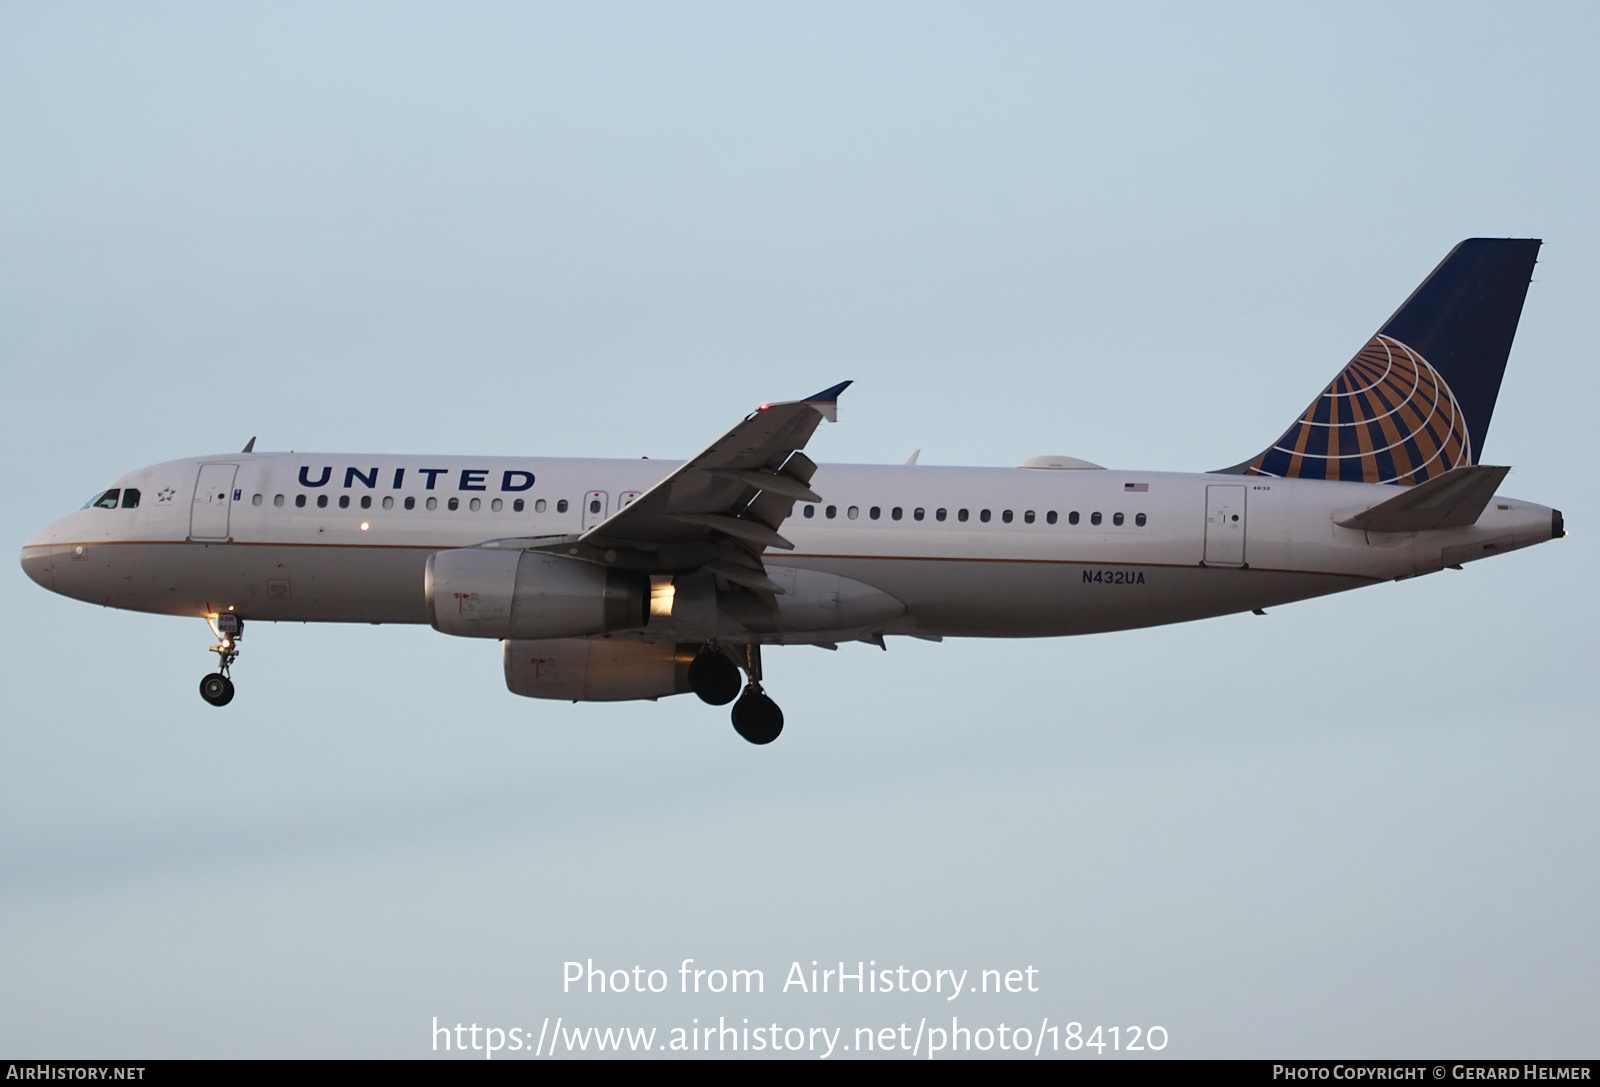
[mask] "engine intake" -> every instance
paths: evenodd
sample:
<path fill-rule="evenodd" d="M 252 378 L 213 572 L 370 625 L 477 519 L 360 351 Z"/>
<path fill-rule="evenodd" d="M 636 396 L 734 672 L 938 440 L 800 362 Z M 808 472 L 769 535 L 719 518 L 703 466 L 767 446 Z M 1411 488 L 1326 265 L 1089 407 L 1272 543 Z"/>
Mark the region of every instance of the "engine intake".
<path fill-rule="evenodd" d="M 502 639 L 565 638 L 645 627 L 648 621 L 649 585 L 648 576 L 547 554 L 472 548 L 438 552 L 428 558 L 425 577 L 425 599 L 430 623 L 441 632 L 460 636 Z"/>

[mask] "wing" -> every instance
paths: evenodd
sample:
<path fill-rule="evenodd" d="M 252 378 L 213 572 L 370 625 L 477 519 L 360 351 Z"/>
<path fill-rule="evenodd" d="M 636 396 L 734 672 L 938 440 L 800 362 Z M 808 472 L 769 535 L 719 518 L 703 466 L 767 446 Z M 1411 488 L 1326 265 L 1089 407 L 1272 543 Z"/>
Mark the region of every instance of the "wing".
<path fill-rule="evenodd" d="M 611 517 L 578 536 L 494 541 L 491 546 L 543 551 L 646 572 L 679 573 L 704 569 L 766 597 L 784 591 L 766 576 L 761 556 L 768 548 L 793 549 L 778 531 L 797 500 L 816 502 L 822 500 L 808 486 L 817 466 L 801 451 L 823 419 L 837 421 L 837 396 L 852 382 L 846 381 L 803 400 L 762 405 L 717 441 Z"/>

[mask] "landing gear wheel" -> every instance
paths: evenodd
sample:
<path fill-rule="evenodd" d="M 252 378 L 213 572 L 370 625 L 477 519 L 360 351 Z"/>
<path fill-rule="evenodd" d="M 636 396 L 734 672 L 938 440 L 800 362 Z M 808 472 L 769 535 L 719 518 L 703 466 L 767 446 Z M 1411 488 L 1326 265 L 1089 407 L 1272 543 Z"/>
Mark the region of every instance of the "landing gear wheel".
<path fill-rule="evenodd" d="M 737 697 L 741 688 L 741 680 L 738 667 L 720 649 L 707 649 L 699 654 L 690 664 L 687 677 L 691 688 L 703 702 L 713 705 L 725 705 Z"/>
<path fill-rule="evenodd" d="M 203 678 L 199 686 L 201 697 L 209 704 L 219 707 L 227 705 L 233 699 L 235 692 L 234 685 L 228 677 L 220 673 L 213 673 Z"/>
<path fill-rule="evenodd" d="M 751 686 L 734 705 L 731 713 L 733 726 L 740 736 L 751 743 L 759 745 L 768 744 L 778 738 L 783 728 L 783 715 L 781 709 L 761 689 Z"/>
<path fill-rule="evenodd" d="M 244 621 L 229 608 L 226 612 L 208 617 L 208 623 L 219 643 L 211 647 L 211 651 L 218 654 L 219 671 L 206 676 L 200 683 L 200 695 L 207 703 L 219 707 L 227 705 L 234 698 L 235 688 L 228 674 L 231 666 L 239 656 L 239 642 L 242 637 Z"/>

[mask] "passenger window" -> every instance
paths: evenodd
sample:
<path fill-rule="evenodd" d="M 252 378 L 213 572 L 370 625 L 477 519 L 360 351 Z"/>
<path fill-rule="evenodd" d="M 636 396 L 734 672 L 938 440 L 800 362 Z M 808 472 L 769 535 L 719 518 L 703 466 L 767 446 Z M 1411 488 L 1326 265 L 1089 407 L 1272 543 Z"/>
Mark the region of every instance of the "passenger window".
<path fill-rule="evenodd" d="M 946 520 L 947 514 L 947 510 L 943 508 L 937 509 L 935 514 L 936 520 L 942 522 Z"/>
<path fill-rule="evenodd" d="M 987 523 L 991 520 L 991 513 L 987 508 L 980 511 L 980 522 Z"/>
<path fill-rule="evenodd" d="M 114 509 L 118 508 L 118 502 L 120 494 L 120 489 L 111 489 L 106 491 L 92 503 L 95 508 Z"/>
<path fill-rule="evenodd" d="M 876 520 L 881 518 L 881 507 L 874 506 L 869 509 L 869 515 L 870 519 Z"/>
<path fill-rule="evenodd" d="M 274 496 L 273 503 L 274 507 L 281 507 L 285 505 L 285 496 L 282 494 L 278 494 Z"/>
<path fill-rule="evenodd" d="M 1035 511 L 1029 510 L 1024 513 L 1024 519 L 1025 523 L 1031 524 L 1035 522 Z"/>
<path fill-rule="evenodd" d="M 252 506 L 256 506 L 258 507 L 262 505 L 265 497 L 259 493 L 255 493 L 252 498 Z"/>
<path fill-rule="evenodd" d="M 297 508 L 301 508 L 305 507 L 307 497 L 304 493 L 296 495 L 295 500 L 295 505 Z"/>
<path fill-rule="evenodd" d="M 469 500 L 469 507 L 473 512 L 481 510 L 481 499 L 475 497 Z"/>
<path fill-rule="evenodd" d="M 858 519 L 860 511 L 859 507 L 851 505 L 846 512 L 847 519 Z"/>
<path fill-rule="evenodd" d="M 328 503 L 328 498 L 327 494 L 317 495 L 317 508 L 326 508 Z"/>
<path fill-rule="evenodd" d="M 1116 512 L 1113 516 L 1113 525 L 1120 526 L 1124 524 L 1124 514 L 1120 512 Z"/>
<path fill-rule="evenodd" d="M 452 497 L 448 499 L 447 506 L 450 511 L 457 511 L 459 508 L 459 497 Z"/>
<path fill-rule="evenodd" d="M 901 520 L 903 515 L 903 511 L 901 507 L 894 507 L 891 511 L 891 518 L 896 521 Z"/>
<path fill-rule="evenodd" d="M 1079 512 L 1074 510 L 1069 513 L 1068 518 L 1069 525 L 1077 525 L 1080 521 L 1080 516 Z"/>
<path fill-rule="evenodd" d="M 411 496 L 407 496 L 404 500 L 403 505 L 406 510 L 413 510 L 415 507 L 415 497 Z"/>
<path fill-rule="evenodd" d="M 543 499 L 539 499 L 535 501 L 534 508 L 535 512 L 542 513 L 546 511 L 547 507 L 547 502 Z"/>
<path fill-rule="evenodd" d="M 1008 509 L 1003 511 L 1002 516 L 1002 521 L 1005 523 L 1011 523 L 1013 519 L 1013 511 Z"/>
<path fill-rule="evenodd" d="M 431 496 L 426 499 L 425 506 L 428 511 L 433 511 L 437 509 L 438 501 L 436 497 Z"/>
<path fill-rule="evenodd" d="M 350 495 L 341 495 L 338 502 L 339 508 L 344 509 L 349 508 L 350 499 Z"/>
<path fill-rule="evenodd" d="M 1136 527 L 1144 527 L 1147 523 L 1147 515 L 1141 512 L 1136 515 L 1135 520 Z"/>
<path fill-rule="evenodd" d="M 1047 523 L 1052 525 L 1056 524 L 1058 520 L 1058 516 L 1056 511 L 1052 510 L 1047 512 L 1046 517 Z"/>
<path fill-rule="evenodd" d="M 128 488 L 123 491 L 121 503 L 121 508 L 126 509 L 132 509 L 138 507 L 141 495 L 139 489 L 135 488 Z M 259 505 L 259 494 L 257 497 Z"/>
<path fill-rule="evenodd" d="M 958 511 L 958 522 L 966 522 L 969 518 L 969 511 L 964 508 Z"/>
<path fill-rule="evenodd" d="M 360 507 L 363 509 L 370 509 L 372 504 L 371 496 L 363 495 L 360 500 Z"/>
<path fill-rule="evenodd" d="M 1102 521 L 1102 516 L 1100 512 L 1096 511 L 1091 514 L 1090 521 L 1092 525 L 1100 525 Z"/>
<path fill-rule="evenodd" d="M 924 520 L 925 512 L 924 508 L 916 508 L 913 512 L 913 520 L 920 521 Z"/>
<path fill-rule="evenodd" d="M 503 508 L 503 500 L 499 498 L 494 498 L 491 503 L 491 510 L 497 512 L 501 511 Z"/>
<path fill-rule="evenodd" d="M 815 507 L 809 504 L 803 507 L 803 517 L 810 518 L 814 517 Z"/>
<path fill-rule="evenodd" d="M 514 500 L 513 507 L 514 512 L 520 513 L 525 510 L 525 501 L 519 498 Z"/>
<path fill-rule="evenodd" d="M 837 514 L 837 506 L 830 505 L 825 508 L 825 517 L 829 519 L 835 518 Z"/>
<path fill-rule="evenodd" d="M 394 504 L 394 500 L 393 496 L 385 496 L 382 500 L 382 508 L 386 510 L 392 509 Z"/>
<path fill-rule="evenodd" d="M 590 514 L 599 514 L 601 511 L 601 503 L 599 499 L 592 499 L 589 504 L 589 510 Z"/>
<path fill-rule="evenodd" d="M 557 502 L 556 512 L 561 513 L 567 513 L 569 506 L 568 500 L 562 499 Z"/>

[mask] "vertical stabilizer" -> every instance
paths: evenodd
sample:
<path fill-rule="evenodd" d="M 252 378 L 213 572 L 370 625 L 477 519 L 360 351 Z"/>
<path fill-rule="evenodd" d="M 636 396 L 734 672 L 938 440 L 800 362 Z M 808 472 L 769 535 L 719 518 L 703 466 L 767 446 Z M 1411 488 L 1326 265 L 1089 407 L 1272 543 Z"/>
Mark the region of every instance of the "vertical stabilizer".
<path fill-rule="evenodd" d="M 1277 442 L 1250 461 L 1229 470 L 1245 474 L 1413 485 L 1477 461 L 1487 432 L 1541 241 L 1534 239 L 1468 239 L 1455 248 Z"/>

